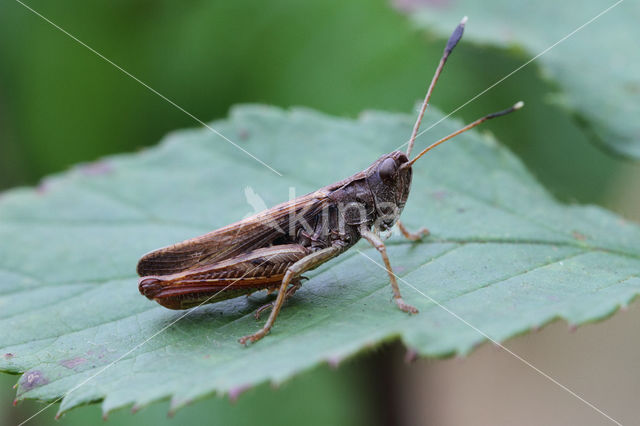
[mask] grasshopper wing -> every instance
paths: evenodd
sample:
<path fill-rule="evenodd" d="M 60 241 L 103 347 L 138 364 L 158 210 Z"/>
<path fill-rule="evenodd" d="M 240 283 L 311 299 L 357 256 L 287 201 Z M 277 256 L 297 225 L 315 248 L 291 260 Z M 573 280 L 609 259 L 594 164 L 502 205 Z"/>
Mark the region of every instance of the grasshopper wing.
<path fill-rule="evenodd" d="M 315 216 L 330 203 L 328 196 L 330 188 L 325 188 L 273 207 L 248 218 L 192 239 L 150 252 L 141 258 L 137 267 L 137 271 L 140 276 L 173 274 L 221 261 L 258 248 L 267 247 L 274 244 L 285 243 L 291 235 L 295 235 L 305 221 L 313 227 Z"/>

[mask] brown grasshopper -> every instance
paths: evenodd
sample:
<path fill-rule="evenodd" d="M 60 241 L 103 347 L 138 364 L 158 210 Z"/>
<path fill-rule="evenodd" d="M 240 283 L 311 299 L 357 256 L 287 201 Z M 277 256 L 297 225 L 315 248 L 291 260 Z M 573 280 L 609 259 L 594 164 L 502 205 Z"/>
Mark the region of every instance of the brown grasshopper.
<path fill-rule="evenodd" d="M 485 116 L 427 147 L 413 159 L 408 160 L 425 111 L 436 82 L 448 57 L 462 36 L 466 20 L 466 16 L 456 28 L 448 41 L 423 103 L 409 142 L 407 152 L 395 151 L 382 156 L 366 169 L 348 178 L 209 233 L 147 254 L 140 259 L 136 270 L 140 276 L 139 289 L 143 295 L 169 309 L 185 309 L 249 294 L 261 290 L 278 291 L 277 300 L 256 310 L 256 318 L 265 309 L 271 308 L 271 313 L 265 325 L 256 333 L 238 339 L 242 344 L 259 340 L 270 331 L 283 304 L 301 285 L 302 274 L 315 268 L 346 251 L 363 237 L 379 251 L 385 264 L 396 304 L 404 312 L 417 314 L 418 310 L 403 300 L 383 242 L 378 234 L 397 224 L 400 231 L 408 240 L 417 240 L 429 233 L 425 228 L 413 234 L 398 220 L 408 198 L 412 175 L 412 165 L 429 150 L 459 134 L 489 119 L 510 113 L 522 107 L 522 101 L 508 109 Z"/>

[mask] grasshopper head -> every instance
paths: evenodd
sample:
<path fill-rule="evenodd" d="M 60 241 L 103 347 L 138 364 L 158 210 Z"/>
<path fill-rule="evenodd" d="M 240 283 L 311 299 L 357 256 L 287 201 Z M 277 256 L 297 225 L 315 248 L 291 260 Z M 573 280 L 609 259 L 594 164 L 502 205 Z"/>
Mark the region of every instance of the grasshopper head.
<path fill-rule="evenodd" d="M 412 172 L 411 167 L 400 167 L 409 162 L 406 154 L 400 151 L 394 151 L 381 157 L 368 168 L 366 176 L 366 180 L 374 198 L 377 219 L 374 225 L 381 230 L 386 230 L 392 227 L 398 219 L 406 203 L 409 194 Z"/>
<path fill-rule="evenodd" d="M 467 18 L 464 17 L 452 34 L 445 48 L 439 64 L 429 86 L 427 93 L 421 107 L 409 141 L 406 154 L 400 151 L 394 151 L 381 157 L 366 170 L 366 181 L 372 193 L 375 206 L 375 216 L 374 227 L 380 230 L 386 230 L 392 227 L 398 219 L 405 205 L 410 189 L 412 173 L 412 165 L 427 152 L 444 142 L 490 119 L 502 116 L 522 108 L 524 102 L 518 102 L 508 109 L 487 115 L 471 123 L 428 146 L 409 161 L 409 157 L 419 132 L 421 122 L 424 115 L 437 80 L 449 56 L 462 37 Z"/>

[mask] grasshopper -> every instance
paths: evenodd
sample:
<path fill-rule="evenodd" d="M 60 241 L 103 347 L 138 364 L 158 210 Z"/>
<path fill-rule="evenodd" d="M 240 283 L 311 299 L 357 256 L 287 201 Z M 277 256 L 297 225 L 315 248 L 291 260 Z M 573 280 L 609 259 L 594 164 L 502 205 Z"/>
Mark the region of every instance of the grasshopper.
<path fill-rule="evenodd" d="M 213 303 L 262 290 L 278 291 L 276 301 L 257 309 L 256 318 L 266 309 L 271 309 L 270 315 L 262 328 L 254 334 L 239 338 L 240 343 L 254 342 L 265 336 L 271 329 L 285 301 L 300 288 L 302 275 L 346 251 L 363 237 L 380 252 L 388 274 L 394 300 L 400 310 L 412 314 L 419 312 L 403 300 L 380 233 L 396 225 L 407 240 L 416 241 L 429 233 L 424 228 L 416 233 L 409 232 L 399 219 L 409 194 L 412 176 L 412 165 L 429 150 L 489 119 L 507 114 L 522 107 L 523 103 L 519 102 L 510 108 L 481 118 L 427 147 L 411 160 L 409 158 L 434 87 L 449 56 L 463 35 L 466 16 L 455 29 L 447 43 L 416 120 L 406 153 L 397 150 L 380 157 L 367 168 L 343 180 L 276 206 L 253 216 L 198 237 L 145 254 L 139 261 L 137 271 L 140 276 L 139 287 L 141 294 L 169 309 L 188 309 L 207 303 Z"/>

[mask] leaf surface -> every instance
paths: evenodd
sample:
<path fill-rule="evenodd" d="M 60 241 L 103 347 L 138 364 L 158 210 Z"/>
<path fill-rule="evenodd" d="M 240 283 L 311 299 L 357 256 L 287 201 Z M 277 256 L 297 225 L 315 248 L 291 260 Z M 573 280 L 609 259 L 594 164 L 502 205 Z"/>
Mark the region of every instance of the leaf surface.
<path fill-rule="evenodd" d="M 389 254 L 406 300 L 420 309 L 420 315 L 406 316 L 391 301 L 391 292 L 377 252 L 363 243 L 314 271 L 282 312 L 271 334 L 253 346 L 243 347 L 235 340 L 261 326 L 251 314 L 269 298 L 260 293 L 186 311 L 169 311 L 139 295 L 135 270 L 137 259 L 147 251 L 192 237 L 240 219 L 264 203 L 269 206 L 285 200 L 294 189 L 298 196 L 356 172 L 405 141 L 414 120 L 409 116 L 370 112 L 355 120 L 335 118 L 302 108 L 290 111 L 261 106 L 235 107 L 228 119 L 211 125 L 283 174 L 281 178 L 206 129 L 185 130 L 168 135 L 159 146 L 139 153 L 116 156 L 46 179 L 38 189 L 18 189 L 2 194 L 0 203 L 0 369 L 21 374 L 17 397 L 52 400 L 65 394 L 59 411 L 101 400 L 105 412 L 131 404 L 141 406 L 162 398 L 171 398 L 173 410 L 211 393 L 233 393 L 269 381 L 278 383 L 324 362 L 333 364 L 384 341 L 398 338 L 425 357 L 466 354 L 487 338 L 501 341 L 561 317 L 573 325 L 601 319 L 630 302 L 640 290 L 640 228 L 600 208 L 562 205 L 552 199 L 509 152 L 485 134 L 471 131 L 415 163 L 412 192 L 402 218 L 409 227 L 427 226 L 433 234 L 421 243 L 410 243 L 397 235 L 388 240 Z M 429 134 L 434 139 L 461 125 L 448 120 Z M 437 120 L 442 115 L 431 111 L 429 119 Z"/>

